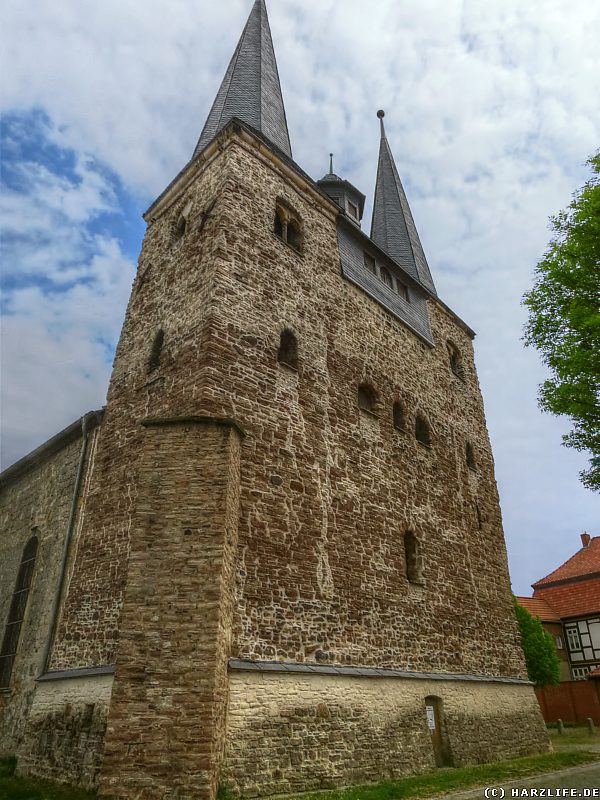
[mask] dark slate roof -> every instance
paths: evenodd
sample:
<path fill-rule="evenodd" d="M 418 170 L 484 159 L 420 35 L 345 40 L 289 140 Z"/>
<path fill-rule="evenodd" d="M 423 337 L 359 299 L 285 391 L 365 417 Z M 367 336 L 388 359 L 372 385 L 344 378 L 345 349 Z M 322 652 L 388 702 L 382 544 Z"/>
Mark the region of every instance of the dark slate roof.
<path fill-rule="evenodd" d="M 292 153 L 272 39 L 264 0 L 256 0 L 220 87 L 192 157 L 199 154 L 231 119 L 236 117 L 264 134 L 266 138 L 291 158 Z"/>
<path fill-rule="evenodd" d="M 401 181 L 386 137 L 382 119 L 381 122 L 381 140 L 371 230 L 371 239 L 394 260 L 430 291 L 435 293 L 435 287 Z"/>

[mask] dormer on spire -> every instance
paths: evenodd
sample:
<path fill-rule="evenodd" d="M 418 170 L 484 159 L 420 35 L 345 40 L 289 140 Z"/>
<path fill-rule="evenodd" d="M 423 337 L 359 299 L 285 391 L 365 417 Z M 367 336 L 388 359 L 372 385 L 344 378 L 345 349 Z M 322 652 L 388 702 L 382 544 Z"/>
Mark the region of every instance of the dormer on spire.
<path fill-rule="evenodd" d="M 261 133 L 278 148 L 291 158 L 292 154 L 283 100 L 266 7 L 265 0 L 255 0 L 254 4 L 235 51 L 226 72 L 193 154 L 197 156 L 232 118 L 236 117 Z"/>
<path fill-rule="evenodd" d="M 406 271 L 414 277 L 430 291 L 435 293 L 435 287 L 402 184 L 388 143 L 383 122 L 384 110 L 376 112 L 380 121 L 381 137 L 371 231 L 371 239 Z"/>

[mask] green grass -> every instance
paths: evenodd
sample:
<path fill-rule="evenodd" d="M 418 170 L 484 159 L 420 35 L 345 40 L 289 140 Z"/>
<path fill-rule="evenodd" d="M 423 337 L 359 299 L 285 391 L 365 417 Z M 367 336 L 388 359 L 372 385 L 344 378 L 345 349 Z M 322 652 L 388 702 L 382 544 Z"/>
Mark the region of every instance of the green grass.
<path fill-rule="evenodd" d="M 0 800 L 91 800 L 96 797 L 95 793 L 89 792 L 72 787 L 40 780 L 36 780 L 14 777 L 15 759 L 0 759 Z"/>
<path fill-rule="evenodd" d="M 560 736 L 556 728 L 549 728 L 549 735 L 554 747 L 561 748 L 577 745 L 600 746 L 600 728 L 596 727 L 593 734 L 590 735 L 586 726 L 576 726 L 565 727 L 564 734 Z"/>
<path fill-rule="evenodd" d="M 452 769 L 441 769 L 432 773 L 339 790 L 312 792 L 294 796 L 290 796 L 289 800 L 296 796 L 299 800 L 399 800 L 403 798 L 429 798 L 446 793 L 469 789 L 482 785 L 496 785 L 519 778 L 532 776 L 551 771 L 569 768 L 600 759 L 600 754 L 587 752 L 575 751 L 544 754 L 488 764 Z"/>
<path fill-rule="evenodd" d="M 430 798 L 445 793 L 467 789 L 481 785 L 499 785 L 503 782 L 588 763 L 600 759 L 600 754 L 580 751 L 564 751 L 494 763 L 454 769 L 441 769 L 428 774 L 363 786 L 357 786 L 346 789 L 305 793 L 298 796 L 299 800 L 399 800 L 403 798 Z M 13 775 L 15 764 L 14 760 L 0 760 L 0 800 L 93 800 L 96 794 L 71 787 L 38 780 L 18 778 Z"/>

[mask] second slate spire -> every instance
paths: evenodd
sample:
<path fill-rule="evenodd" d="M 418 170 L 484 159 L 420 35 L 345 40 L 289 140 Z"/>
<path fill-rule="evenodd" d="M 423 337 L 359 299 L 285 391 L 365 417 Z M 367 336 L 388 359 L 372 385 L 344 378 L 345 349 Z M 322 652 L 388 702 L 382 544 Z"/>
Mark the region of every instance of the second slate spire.
<path fill-rule="evenodd" d="M 266 138 L 291 158 L 291 147 L 272 39 L 264 0 L 256 0 L 220 87 L 194 152 L 194 158 L 234 116 L 263 134 Z"/>
<path fill-rule="evenodd" d="M 381 137 L 371 231 L 371 239 L 395 261 L 429 290 L 435 293 L 435 287 L 402 184 L 388 143 L 383 122 L 384 112 L 378 111 L 381 127 Z"/>

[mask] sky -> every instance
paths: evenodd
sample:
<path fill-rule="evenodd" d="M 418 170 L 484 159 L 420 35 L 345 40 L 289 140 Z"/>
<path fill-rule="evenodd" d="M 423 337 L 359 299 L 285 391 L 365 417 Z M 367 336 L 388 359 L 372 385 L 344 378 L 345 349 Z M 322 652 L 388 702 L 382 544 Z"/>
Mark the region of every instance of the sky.
<path fill-rule="evenodd" d="M 549 242 L 548 218 L 565 207 L 590 174 L 585 162 L 600 144 L 600 106 L 598 100 L 600 5 L 596 0 L 380 0 L 370 4 L 356 0 L 267 0 L 295 161 L 316 180 L 328 171 L 328 153 L 335 152 L 334 170 L 368 195 L 363 226 L 368 230 L 379 140 L 377 109 L 385 109 L 386 130 L 440 297 L 476 331 L 476 360 L 493 448 L 514 592 L 530 595 L 530 584 L 553 570 L 580 547 L 580 532 L 600 535 L 598 495 L 583 488 L 577 477 L 588 459 L 560 444 L 569 421 L 540 413 L 536 389 L 546 375 L 538 354 L 521 343 L 526 314 L 520 299 L 532 285 L 533 271 Z M 0 12 L 3 47 L 0 91 L 2 164 L 2 295 L 1 384 L 2 465 L 3 469 L 83 414 L 104 404 L 113 358 L 145 228 L 141 214 L 188 161 L 249 12 L 252 0 L 210 3 L 205 0 L 38 0 L 34 3 L 6 0 Z"/>

